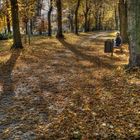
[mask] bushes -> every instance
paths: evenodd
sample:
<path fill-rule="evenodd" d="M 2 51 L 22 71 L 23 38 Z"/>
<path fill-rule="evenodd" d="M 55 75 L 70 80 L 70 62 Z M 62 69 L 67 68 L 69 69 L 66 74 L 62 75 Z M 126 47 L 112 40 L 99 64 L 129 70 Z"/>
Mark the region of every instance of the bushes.
<path fill-rule="evenodd" d="M 7 40 L 12 38 L 14 36 L 11 34 L 0 34 L 0 40 Z"/>

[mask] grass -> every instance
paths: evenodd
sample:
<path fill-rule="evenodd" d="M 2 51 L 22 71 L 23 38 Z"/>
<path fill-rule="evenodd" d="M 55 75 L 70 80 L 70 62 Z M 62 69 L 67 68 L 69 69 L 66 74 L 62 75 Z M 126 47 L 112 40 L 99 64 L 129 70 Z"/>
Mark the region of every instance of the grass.
<path fill-rule="evenodd" d="M 4 41 L 0 40 L 0 52 L 3 52 L 9 50 L 12 44 L 12 40 L 5 41 L 4 39 Z"/>

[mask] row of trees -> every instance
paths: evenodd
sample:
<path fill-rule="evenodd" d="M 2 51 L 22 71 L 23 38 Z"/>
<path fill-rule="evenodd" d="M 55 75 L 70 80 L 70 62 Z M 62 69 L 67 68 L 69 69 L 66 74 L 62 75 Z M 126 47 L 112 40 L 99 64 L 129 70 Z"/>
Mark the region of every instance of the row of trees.
<path fill-rule="evenodd" d="M 52 31 L 57 30 L 57 18 L 56 13 L 60 14 L 61 11 L 62 18 L 61 21 L 63 25 L 62 29 L 65 31 L 73 32 L 77 34 L 79 30 L 87 32 L 87 31 L 109 29 L 114 29 L 118 27 L 118 26 L 114 24 L 118 24 L 118 18 L 116 0 L 114 0 L 115 2 L 107 0 L 76 0 L 69 0 L 71 1 L 64 0 L 58 1 L 59 5 L 57 5 L 57 0 L 18 0 L 19 12 L 20 27 L 25 30 L 26 35 L 28 32 L 28 24 L 30 27 L 30 32 L 32 35 L 34 31 L 38 31 L 40 35 L 41 33 L 47 31 L 49 36 L 51 36 L 52 32 Z M 3 14 L 10 22 L 10 13 L 9 2 L 11 0 L 0 0 L 4 2 L 3 9 Z M 61 10 L 57 11 L 57 10 L 60 4 L 61 6 Z M 47 10 L 44 12 L 42 12 L 46 7 L 45 7 L 47 4 Z M 9 29 L 8 32 L 10 32 Z M 115 21 L 116 18 L 116 23 Z M 7 28 L 8 30 L 8 25 Z"/>
<path fill-rule="evenodd" d="M 48 10 L 48 34 L 50 37 L 52 33 L 51 18 L 52 10 L 56 8 L 57 20 L 57 35 L 55 35 L 59 38 L 63 38 L 64 37 L 63 32 L 63 9 L 64 9 L 69 12 L 67 12 L 68 17 L 71 31 L 78 35 L 80 20 L 84 18 L 84 30 L 85 32 L 90 31 L 90 26 L 93 22 L 94 20 L 95 29 L 100 29 L 98 30 L 104 29 L 105 25 L 115 25 L 116 29 L 118 28 L 118 25 L 120 25 L 120 31 L 123 38 L 124 42 L 127 42 L 129 38 L 130 61 L 130 65 L 133 66 L 139 66 L 140 64 L 140 35 L 139 31 L 140 27 L 140 21 L 139 13 L 140 1 L 136 0 L 118 0 L 120 1 L 114 0 L 73 0 L 69 1 L 63 0 L 51 0 L 49 1 Z M 35 11 L 31 12 L 34 7 L 33 5 L 38 4 L 37 11 L 38 14 L 41 14 L 41 10 L 43 6 L 41 2 L 44 0 L 23 0 L 19 2 L 17 1 L 19 0 L 10 0 L 10 5 L 6 7 L 11 7 L 12 24 L 13 28 L 14 43 L 13 47 L 16 48 L 22 48 L 21 36 L 20 35 L 20 26 L 19 13 L 21 16 L 21 9 L 20 11 L 19 6 L 25 4 L 25 6 L 23 6 L 24 12 L 24 14 L 22 11 L 22 13 L 25 17 L 25 25 L 27 25 L 30 17 L 34 14 L 31 14 Z M 9 26 L 10 22 L 8 22 L 8 15 L 7 17 L 7 26 Z M 120 22 L 118 22 L 118 12 L 119 14 Z M 109 17 L 112 20 L 105 20 Z M 8 4 L 8 0 L 3 1 Z M 11 32 L 10 28 L 9 27 L 9 32 Z M 113 20 L 113 22 L 109 21 Z M 30 2 L 31 4 L 28 3 Z"/>

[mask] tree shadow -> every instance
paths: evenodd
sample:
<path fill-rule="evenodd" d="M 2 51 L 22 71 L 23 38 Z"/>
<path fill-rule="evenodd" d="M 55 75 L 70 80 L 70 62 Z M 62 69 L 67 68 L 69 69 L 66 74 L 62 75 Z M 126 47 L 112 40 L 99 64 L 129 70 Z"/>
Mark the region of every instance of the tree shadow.
<path fill-rule="evenodd" d="M 12 50 L 11 56 L 10 57 L 7 62 L 1 65 L 0 68 L 0 78 L 3 86 L 3 90 L 2 97 L 7 95 L 11 96 L 14 95 L 14 90 L 12 82 L 12 72 L 14 67 L 16 63 L 16 61 L 20 55 L 21 51 L 20 49 L 18 50 Z"/>
<path fill-rule="evenodd" d="M 99 56 L 88 55 L 84 53 L 78 49 L 76 48 L 80 47 L 75 44 L 74 45 L 67 42 L 63 39 L 59 39 L 59 40 L 63 46 L 70 50 L 71 51 L 77 56 L 81 58 L 90 62 L 99 67 L 103 67 L 111 69 L 114 68 L 114 65 L 110 64 L 110 62 L 106 61 L 102 60 L 104 59 L 99 58 Z"/>
<path fill-rule="evenodd" d="M 1 65 L 0 66 L 0 84 L 2 84 L 2 93 L 0 95 L 0 104 L 1 108 L 0 109 L 2 109 L 0 113 L 0 117 L 3 118 L 5 117 L 6 119 L 6 114 L 9 112 L 6 112 L 9 107 L 13 105 L 14 101 L 12 100 L 14 96 L 14 89 L 12 81 L 12 72 L 17 60 L 20 54 L 21 50 L 13 50 L 10 57 L 7 62 Z M 1 138 L 1 133 L 4 132 L 2 131 L 8 127 L 8 124 L 2 125 L 1 123 L 0 128 L 0 136 Z"/>

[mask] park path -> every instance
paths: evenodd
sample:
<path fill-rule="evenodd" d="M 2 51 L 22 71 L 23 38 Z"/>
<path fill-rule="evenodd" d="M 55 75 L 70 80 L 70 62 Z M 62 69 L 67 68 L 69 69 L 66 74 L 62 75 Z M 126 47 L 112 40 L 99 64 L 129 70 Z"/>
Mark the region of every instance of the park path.
<path fill-rule="evenodd" d="M 114 33 L 109 32 L 96 33 L 82 34 L 78 37 L 73 35 L 74 34 L 66 35 L 65 39 L 58 40 L 54 38 L 50 39 L 44 38 L 38 38 L 32 41 L 32 45 L 23 51 L 16 54 L 13 52 L 9 60 L 5 64 L 1 66 L 2 70 L 0 76 L 4 74 L 2 78 L 4 87 L 3 88 L 6 94 L 3 94 L 0 99 L 0 138 L 10 140 L 18 139 L 25 140 L 45 139 L 50 140 L 62 139 L 67 140 L 74 135 L 74 133 L 89 137 L 96 138 L 105 138 L 111 139 L 111 137 L 117 138 L 124 137 L 131 134 L 134 135 L 132 130 L 138 131 L 138 121 L 139 115 L 138 113 L 139 99 L 136 94 L 132 99 L 132 91 L 136 92 L 140 90 L 138 85 L 135 85 L 135 89 L 132 88 L 133 84 L 128 83 L 127 79 L 121 74 L 121 66 L 127 63 L 127 51 L 123 54 L 116 53 L 112 59 L 109 54 L 104 54 L 104 41 L 108 38 L 114 38 Z"/>

